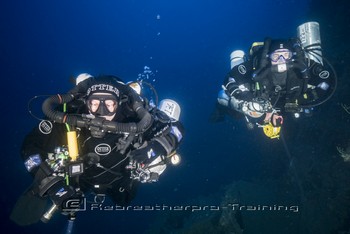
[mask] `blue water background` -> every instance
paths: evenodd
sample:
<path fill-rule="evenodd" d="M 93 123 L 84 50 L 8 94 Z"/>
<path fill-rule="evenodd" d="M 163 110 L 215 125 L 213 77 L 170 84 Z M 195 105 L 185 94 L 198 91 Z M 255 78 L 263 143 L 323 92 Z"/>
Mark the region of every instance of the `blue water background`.
<path fill-rule="evenodd" d="M 87 72 L 94 75 L 103 74 L 117 75 L 126 81 L 135 80 L 145 66 L 149 66 L 155 74 L 153 82 L 160 98 L 172 98 L 178 101 L 182 109 L 181 119 L 186 129 L 186 137 L 179 151 L 182 156 L 182 162 L 177 168 L 169 168 L 157 184 L 145 185 L 141 188 L 133 204 L 182 204 L 197 197 L 219 192 L 222 186 L 236 180 L 253 177 L 259 168 L 259 156 L 258 145 L 254 144 L 252 133 L 246 131 L 244 124 L 210 124 L 208 120 L 223 79 L 229 68 L 229 55 L 235 48 L 247 51 L 252 42 L 261 41 L 267 36 L 284 38 L 296 35 L 296 27 L 306 21 L 310 20 L 306 14 L 308 10 L 308 0 L 247 0 L 243 1 L 229 0 L 204 1 L 194 0 L 149 0 L 91 1 L 93 0 L 55 1 L 21 0 L 23 1 L 1 1 L 0 6 L 0 64 L 3 134 L 1 164 L 1 201 L 4 205 L 1 213 L 5 221 L 18 196 L 32 182 L 20 158 L 19 150 L 24 137 L 38 122 L 30 116 L 27 110 L 28 100 L 35 95 L 64 93 L 72 87 L 69 78 L 83 72 Z M 94 212 L 79 215 L 75 228 L 78 233 L 111 233 L 140 233 L 150 225 L 157 212 Z M 62 233 L 66 224 L 65 218 L 61 217 L 46 225 L 40 224 L 26 228 L 15 227 L 11 222 L 5 222 L 12 231 L 18 230 L 24 233 L 43 233 L 49 230 L 53 233 Z M 33 111 L 40 114 L 40 103 L 33 103 Z"/>

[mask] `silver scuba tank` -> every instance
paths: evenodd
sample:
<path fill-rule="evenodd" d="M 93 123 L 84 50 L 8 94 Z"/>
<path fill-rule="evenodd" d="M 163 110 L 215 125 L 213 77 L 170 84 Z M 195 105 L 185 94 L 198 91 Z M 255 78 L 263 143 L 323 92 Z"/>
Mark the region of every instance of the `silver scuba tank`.
<path fill-rule="evenodd" d="M 231 61 L 230 65 L 231 69 L 235 66 L 236 66 L 244 62 L 245 60 L 245 52 L 241 50 L 237 50 L 233 51 L 230 55 L 230 61 Z"/>
<path fill-rule="evenodd" d="M 236 66 L 244 62 L 245 62 L 245 52 L 242 50 L 235 50 L 231 52 L 230 57 L 230 67 L 231 69 Z M 230 97 L 226 94 L 224 90 L 226 88 L 223 88 L 223 89 L 219 91 L 217 99 L 218 103 L 224 106 L 228 107 L 229 105 Z"/>
<path fill-rule="evenodd" d="M 307 22 L 297 27 L 297 35 L 301 42 L 303 49 L 307 49 L 305 54 L 307 58 L 314 61 L 319 64 L 323 65 L 322 54 L 320 31 L 319 23 L 317 22 Z"/>

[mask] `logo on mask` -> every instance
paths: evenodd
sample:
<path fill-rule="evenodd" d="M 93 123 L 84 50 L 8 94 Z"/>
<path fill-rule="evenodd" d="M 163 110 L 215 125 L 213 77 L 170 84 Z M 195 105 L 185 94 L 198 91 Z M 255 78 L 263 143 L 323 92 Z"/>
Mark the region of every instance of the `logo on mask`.
<path fill-rule="evenodd" d="M 97 85 L 92 85 L 87 91 L 87 96 L 89 96 L 91 92 L 105 92 L 114 93 L 118 98 L 120 94 L 120 93 L 118 89 L 117 88 L 112 86 L 113 85 L 105 84 L 95 84 Z"/>

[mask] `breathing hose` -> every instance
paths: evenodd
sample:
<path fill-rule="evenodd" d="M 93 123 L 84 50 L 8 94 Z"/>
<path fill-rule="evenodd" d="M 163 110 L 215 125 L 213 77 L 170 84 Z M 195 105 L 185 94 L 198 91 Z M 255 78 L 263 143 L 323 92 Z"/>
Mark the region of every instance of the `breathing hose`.
<path fill-rule="evenodd" d="M 42 106 L 42 110 L 45 115 L 51 120 L 60 123 L 66 123 L 78 127 L 85 127 L 94 126 L 103 128 L 103 130 L 114 133 L 138 133 L 143 132 L 148 129 L 151 125 L 153 121 L 151 114 L 144 108 L 142 103 L 135 101 L 132 106 L 132 108 L 136 113 L 140 120 L 139 122 L 123 123 L 116 122 L 107 120 L 100 118 L 89 119 L 85 117 L 86 115 L 69 114 L 54 109 L 57 105 L 70 102 L 75 100 L 76 96 L 70 92 L 66 94 L 58 94 L 50 97 L 45 100 Z"/>

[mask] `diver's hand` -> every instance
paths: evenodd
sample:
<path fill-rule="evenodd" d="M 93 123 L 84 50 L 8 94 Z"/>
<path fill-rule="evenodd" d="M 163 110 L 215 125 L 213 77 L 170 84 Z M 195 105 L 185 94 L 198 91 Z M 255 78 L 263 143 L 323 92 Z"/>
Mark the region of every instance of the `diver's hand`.
<path fill-rule="evenodd" d="M 269 123 L 271 122 L 274 127 L 278 127 L 282 126 L 283 122 L 283 118 L 280 114 L 279 116 L 277 113 L 270 112 L 272 113 L 266 113 L 265 120 L 264 118 L 264 123 Z"/>

